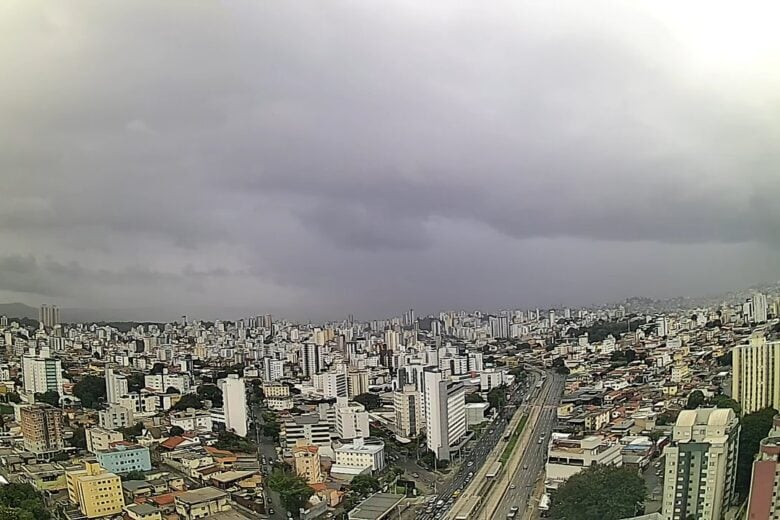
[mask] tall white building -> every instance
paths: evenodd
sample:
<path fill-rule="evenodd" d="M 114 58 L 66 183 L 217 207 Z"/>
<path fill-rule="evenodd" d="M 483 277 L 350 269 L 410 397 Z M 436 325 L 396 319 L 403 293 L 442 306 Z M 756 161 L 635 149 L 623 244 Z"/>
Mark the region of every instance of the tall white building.
<path fill-rule="evenodd" d="M 348 381 L 346 372 L 342 371 L 332 371 L 320 374 L 314 374 L 312 377 L 315 388 L 321 391 L 324 398 L 328 399 L 348 396 Z"/>
<path fill-rule="evenodd" d="M 219 386 L 223 393 L 225 424 L 227 431 L 234 431 L 238 436 L 245 437 L 247 434 L 247 409 L 245 380 L 236 374 L 229 374 L 227 378 L 219 380 Z"/>
<path fill-rule="evenodd" d="M 284 361 L 270 358 L 266 357 L 267 358 L 263 358 L 264 376 L 263 381 L 276 381 L 284 377 Z"/>
<path fill-rule="evenodd" d="M 434 453 L 439 460 L 449 460 L 451 456 L 451 451 L 457 448 L 459 443 L 466 434 L 465 389 L 462 384 L 443 379 L 442 371 L 435 369 L 426 369 L 424 373 L 425 407 L 425 414 L 428 449 Z"/>
<path fill-rule="evenodd" d="M 735 486 L 739 437 L 739 422 L 732 409 L 701 409 L 683 410 L 679 415 L 673 430 L 672 443 L 665 448 L 665 472 L 662 513 L 664 520 L 686 520 L 692 516 L 698 520 L 721 520 L 728 507 L 736 504 Z"/>
<path fill-rule="evenodd" d="M 732 350 L 732 397 L 741 404 L 743 414 L 751 413 L 767 407 L 780 408 L 780 340 L 768 341 L 762 334 L 755 334 L 750 337 L 748 344 L 735 346 Z"/>
<path fill-rule="evenodd" d="M 310 378 L 321 371 L 323 364 L 323 346 L 315 343 L 305 343 L 301 349 L 301 367 L 304 377 L 308 377 Z"/>
<path fill-rule="evenodd" d="M 22 373 L 25 392 L 30 393 L 44 393 L 48 391 L 57 391 L 61 397 L 63 392 L 62 370 L 60 360 L 48 356 L 48 349 L 42 349 L 40 356 L 35 355 L 33 347 L 30 353 L 22 357 Z"/>
<path fill-rule="evenodd" d="M 162 374 L 150 375 L 146 375 L 144 383 L 145 387 L 161 393 L 172 387 L 176 389 L 183 395 L 191 392 L 191 382 L 188 374 L 168 374 L 166 368 Z"/>
<path fill-rule="evenodd" d="M 336 433 L 338 437 L 344 440 L 349 440 L 357 438 L 369 437 L 369 415 L 362 404 L 355 402 L 349 402 L 346 397 L 338 397 L 336 404 Z"/>
<path fill-rule="evenodd" d="M 128 394 L 128 382 L 125 376 L 115 373 L 113 368 L 106 366 L 105 370 L 106 388 L 106 401 L 110 404 L 117 404 L 120 398 Z"/>
<path fill-rule="evenodd" d="M 752 322 L 759 323 L 764 323 L 767 321 L 768 303 L 766 295 L 756 292 L 752 298 Z"/>

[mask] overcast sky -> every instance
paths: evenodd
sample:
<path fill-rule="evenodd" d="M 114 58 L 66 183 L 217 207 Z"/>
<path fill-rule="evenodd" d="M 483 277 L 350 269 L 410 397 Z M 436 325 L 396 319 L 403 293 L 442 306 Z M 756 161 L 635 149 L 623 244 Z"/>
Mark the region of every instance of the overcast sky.
<path fill-rule="evenodd" d="M 498 308 L 598 303 L 638 295 L 657 297 L 710 294 L 780 277 L 780 39 L 778 2 L 619 2 L 300 1 L 16 1 L 0 2 L 0 301 L 128 310 L 127 317 L 169 318 L 185 313 L 206 318 L 268 312 L 293 318 L 383 317 L 414 307 L 420 313 L 456 308 Z"/>

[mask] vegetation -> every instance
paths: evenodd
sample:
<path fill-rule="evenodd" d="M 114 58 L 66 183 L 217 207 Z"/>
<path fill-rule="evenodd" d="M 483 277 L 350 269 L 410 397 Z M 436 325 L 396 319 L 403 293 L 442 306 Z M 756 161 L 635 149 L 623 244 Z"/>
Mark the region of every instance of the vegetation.
<path fill-rule="evenodd" d="M 275 470 L 268 480 L 268 487 L 279 494 L 284 508 L 296 516 L 300 508 L 304 507 L 314 492 L 308 485 L 304 479 L 293 474 L 279 470 Z"/>
<path fill-rule="evenodd" d="M 5 520 L 49 520 L 51 516 L 45 505 L 41 496 L 31 484 L 23 484 L 11 483 L 0 487 L 0 519 Z"/>
<path fill-rule="evenodd" d="M 741 429 L 739 441 L 738 461 L 737 470 L 736 489 L 744 499 L 747 497 L 750 486 L 751 475 L 752 471 L 752 465 L 759 448 L 760 441 L 767 436 L 772 426 L 773 418 L 777 411 L 771 408 L 766 408 L 744 416 L 741 421 Z"/>
<path fill-rule="evenodd" d="M 587 332 L 589 342 L 594 343 L 604 341 L 610 334 L 617 339 L 623 334 L 631 330 L 636 330 L 643 322 L 639 317 L 635 320 L 610 321 L 600 320 L 588 327 L 578 329 L 572 327 L 567 331 L 567 335 L 571 337 L 578 337 Z"/>
<path fill-rule="evenodd" d="M 142 480 L 141 481 L 145 480 L 145 473 L 141 471 L 136 470 L 127 473 L 121 476 L 122 481 L 138 480 Z"/>
<path fill-rule="evenodd" d="M 138 372 L 134 372 L 127 378 L 128 382 L 128 392 L 137 392 L 144 388 L 145 384 L 145 374 Z"/>
<path fill-rule="evenodd" d="M 85 428 L 74 428 L 73 435 L 69 440 L 69 443 L 74 447 L 83 450 L 87 449 L 86 435 Z"/>
<path fill-rule="evenodd" d="M 466 394 L 465 398 L 465 402 L 468 403 L 483 403 L 484 401 L 480 394 L 476 392 L 474 392 Z"/>
<path fill-rule="evenodd" d="M 609 359 L 614 362 L 624 362 L 627 364 L 629 364 L 636 360 L 637 356 L 635 351 L 631 348 L 624 350 L 617 350 L 613 351 Z"/>
<path fill-rule="evenodd" d="M 60 397 L 59 393 L 55 390 L 50 390 L 43 393 L 35 393 L 34 396 L 36 402 L 48 404 L 54 407 L 60 407 Z"/>
<path fill-rule="evenodd" d="M 498 410 L 502 409 L 506 402 L 506 385 L 502 385 L 491 389 L 488 393 L 488 402 L 492 408 Z"/>
<path fill-rule="evenodd" d="M 229 431 L 223 431 L 219 433 L 218 439 L 214 446 L 218 449 L 236 452 L 249 453 L 254 453 L 257 448 L 254 443 Z"/>
<path fill-rule="evenodd" d="M 142 435 L 144 427 L 142 422 L 138 422 L 133 426 L 118 429 L 123 435 L 124 439 L 130 441 L 135 440 L 138 436 Z"/>
<path fill-rule="evenodd" d="M 197 397 L 201 400 L 207 400 L 211 401 L 213 407 L 219 408 L 223 406 L 223 393 L 215 384 L 205 384 L 198 387 L 197 392 Z"/>
<path fill-rule="evenodd" d="M 439 460 L 437 461 L 435 456 L 432 451 L 428 451 L 418 460 L 424 465 L 431 469 L 436 469 L 441 470 L 446 469 L 449 465 L 449 461 L 443 460 Z"/>
<path fill-rule="evenodd" d="M 381 400 L 378 394 L 370 393 L 365 393 L 355 396 L 354 401 L 361 404 L 365 407 L 367 411 L 370 411 L 380 407 L 381 405 Z"/>
<path fill-rule="evenodd" d="M 362 497 L 365 497 L 380 490 L 381 484 L 377 478 L 369 475 L 356 475 L 350 483 L 350 489 Z"/>
<path fill-rule="evenodd" d="M 730 408 L 734 411 L 737 416 L 740 416 L 742 411 L 741 406 L 737 401 L 726 396 L 722 394 L 718 394 L 708 401 L 711 404 L 718 408 Z"/>
<path fill-rule="evenodd" d="M 73 394 L 80 399 L 83 407 L 86 408 L 96 409 L 106 397 L 106 382 L 104 378 L 91 375 L 87 375 L 80 381 L 73 386 Z"/>
<path fill-rule="evenodd" d="M 627 468 L 599 465 L 594 465 L 569 478 L 552 496 L 550 516 L 558 520 L 616 520 L 634 516 L 641 511 L 646 494 L 645 482 L 635 471 Z"/>
<path fill-rule="evenodd" d="M 566 367 L 564 359 L 561 357 L 557 357 L 559 358 L 554 359 L 552 365 L 555 370 L 557 374 L 568 375 L 571 371 Z"/>
<path fill-rule="evenodd" d="M 181 393 L 180 390 L 172 386 L 170 386 L 166 389 L 165 393 L 168 394 L 179 394 Z"/>
<path fill-rule="evenodd" d="M 170 436 L 179 436 L 183 434 L 184 433 L 184 429 L 179 426 L 175 425 L 170 428 L 169 433 Z"/>
<path fill-rule="evenodd" d="M 199 409 L 203 409 L 203 403 L 197 395 L 192 393 L 189 393 L 184 395 L 177 401 L 175 405 L 171 407 L 171 411 L 181 411 L 189 409 L 187 408 Z"/>
<path fill-rule="evenodd" d="M 6 402 L 11 403 L 15 403 L 17 404 L 21 402 L 21 398 L 18 393 L 14 392 L 10 392 L 6 394 Z"/>
<path fill-rule="evenodd" d="M 502 464 L 506 464 L 510 458 L 522 432 L 526 423 L 527 416 L 523 416 L 519 421 L 518 425 L 512 433 L 502 454 L 499 460 Z"/>
<path fill-rule="evenodd" d="M 695 390 L 689 394 L 688 399 L 686 405 L 686 409 L 691 410 L 698 408 L 705 403 L 705 398 L 703 393 L 699 390 Z"/>

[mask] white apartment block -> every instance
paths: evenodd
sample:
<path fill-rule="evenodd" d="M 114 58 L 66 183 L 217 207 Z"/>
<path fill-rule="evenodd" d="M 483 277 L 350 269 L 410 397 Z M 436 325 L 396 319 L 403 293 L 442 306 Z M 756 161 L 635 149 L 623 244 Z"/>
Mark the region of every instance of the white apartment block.
<path fill-rule="evenodd" d="M 332 426 L 330 422 L 321 418 L 316 414 L 307 414 L 309 415 L 294 416 L 290 417 L 282 423 L 282 434 L 287 448 L 293 448 L 298 440 L 304 440 L 309 444 L 330 448 L 331 444 L 331 430 Z"/>
<path fill-rule="evenodd" d="M 736 504 L 735 484 L 739 438 L 739 422 L 732 409 L 700 409 L 684 410 L 680 413 L 673 429 L 672 443 L 665 448 L 665 472 L 662 513 L 664 520 L 685 520 L 691 516 L 699 520 L 721 520 L 729 507 Z"/>
<path fill-rule="evenodd" d="M 424 430 L 425 425 L 420 394 L 415 388 L 415 385 L 410 384 L 403 386 L 403 389 L 394 393 L 394 401 L 396 433 L 401 436 L 407 438 L 415 438 L 421 434 Z"/>
<path fill-rule="evenodd" d="M 181 428 L 185 431 L 204 431 L 208 432 L 212 431 L 213 423 L 211 413 L 204 410 L 188 409 L 185 411 L 176 412 L 170 415 L 170 421 L 172 426 L 177 426 Z"/>
<path fill-rule="evenodd" d="M 48 391 L 57 391 L 61 397 L 63 394 L 63 384 L 61 363 L 59 359 L 48 357 L 48 349 L 42 349 L 41 356 L 36 356 L 33 348 L 31 353 L 22 357 L 22 373 L 25 392 L 30 393 L 44 393 Z"/>
<path fill-rule="evenodd" d="M 363 405 L 354 401 L 350 403 L 346 397 L 338 397 L 336 405 L 336 433 L 339 438 L 346 440 L 367 437 L 369 436 L 369 417 Z"/>
<path fill-rule="evenodd" d="M 425 414 L 428 449 L 433 452 L 439 460 L 450 460 L 452 449 L 457 449 L 459 443 L 466 434 L 465 399 L 465 389 L 462 384 L 444 380 L 441 371 L 434 369 L 425 369 L 424 374 L 425 406 Z"/>
<path fill-rule="evenodd" d="M 99 423 L 102 428 L 113 430 L 130 426 L 133 424 L 133 412 L 130 410 L 124 407 L 116 405 L 111 405 L 103 410 L 99 410 Z"/>
<path fill-rule="evenodd" d="M 378 439 L 371 439 L 355 438 L 352 443 L 342 445 L 335 449 L 335 453 L 336 465 L 344 467 L 355 468 L 368 468 L 373 472 L 380 471 L 384 468 L 385 464 L 384 442 Z"/>
<path fill-rule="evenodd" d="M 246 389 L 244 379 L 235 374 L 229 374 L 226 378 L 218 381 L 219 386 L 223 393 L 225 424 L 227 430 L 233 432 L 242 437 L 246 437 L 248 424 L 247 413 Z"/>
<path fill-rule="evenodd" d="M 742 414 L 748 414 L 769 407 L 780 409 L 780 340 L 767 341 L 766 337 L 760 334 L 755 334 L 751 336 L 748 344 L 735 346 L 732 350 L 732 397 L 742 405 Z"/>
<path fill-rule="evenodd" d="M 164 373 L 162 374 L 145 376 L 145 387 L 160 393 L 166 392 L 168 388 L 172 387 L 178 390 L 180 394 L 185 395 L 183 394 L 191 393 L 192 389 L 191 381 L 189 375 L 185 374 L 172 374 Z"/>
<path fill-rule="evenodd" d="M 105 451 L 110 449 L 112 443 L 123 441 L 123 434 L 117 431 L 99 427 L 86 428 L 86 438 L 87 450 L 92 453 L 99 451 Z"/>

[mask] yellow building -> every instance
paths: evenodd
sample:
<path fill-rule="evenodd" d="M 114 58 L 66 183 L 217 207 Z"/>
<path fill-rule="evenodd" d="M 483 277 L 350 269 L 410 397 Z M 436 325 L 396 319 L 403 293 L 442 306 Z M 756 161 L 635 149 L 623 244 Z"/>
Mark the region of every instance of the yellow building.
<path fill-rule="evenodd" d="M 293 450 L 296 474 L 306 480 L 307 484 L 313 484 L 322 483 L 324 479 L 321 468 L 321 461 L 319 453 L 319 447 L 309 443 L 303 439 L 298 439 Z"/>
<path fill-rule="evenodd" d="M 120 477 L 105 470 L 95 461 L 86 461 L 83 469 L 70 470 L 66 472 L 67 488 L 71 502 L 78 505 L 81 512 L 88 518 L 98 518 L 111 515 L 116 515 L 121 513 L 125 504 L 122 490 Z"/>

